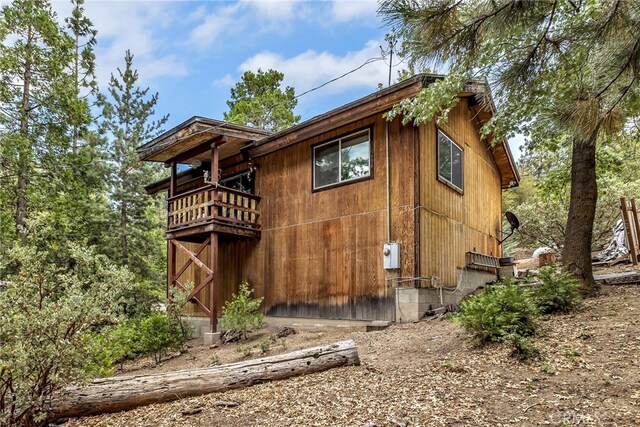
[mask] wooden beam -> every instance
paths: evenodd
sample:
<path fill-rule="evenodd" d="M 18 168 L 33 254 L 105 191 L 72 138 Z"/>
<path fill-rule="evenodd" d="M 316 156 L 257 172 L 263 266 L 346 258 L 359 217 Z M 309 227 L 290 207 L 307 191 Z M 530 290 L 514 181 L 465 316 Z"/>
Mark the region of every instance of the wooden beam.
<path fill-rule="evenodd" d="M 629 217 L 628 206 L 626 198 L 620 198 L 620 205 L 622 213 L 623 222 L 625 229 L 627 238 L 627 242 L 632 262 L 634 265 L 638 265 L 638 259 L 635 246 L 634 234 L 631 228 L 632 224 Z"/>
<path fill-rule="evenodd" d="M 168 264 L 167 269 L 167 298 L 171 303 L 171 288 L 176 285 L 174 283 L 177 277 L 175 276 L 176 260 L 175 248 L 171 241 L 167 241 L 167 260 Z"/>
<path fill-rule="evenodd" d="M 175 161 L 170 163 L 170 182 L 169 193 L 168 197 L 172 197 L 176 195 L 177 185 L 177 164 Z"/>
<path fill-rule="evenodd" d="M 195 296 L 190 299 L 187 301 L 192 301 L 196 303 L 202 310 L 206 315 L 210 315 L 210 310 Z M 177 287 L 184 292 L 188 291 L 187 290 L 185 286 L 176 279 L 175 281 L 176 287 Z"/>
<path fill-rule="evenodd" d="M 209 275 L 196 287 L 195 287 L 187 297 L 187 300 L 189 300 L 196 296 L 206 285 L 210 283 L 213 277 L 213 275 Z"/>
<path fill-rule="evenodd" d="M 170 240 L 176 247 L 187 255 L 197 266 L 203 270 L 208 274 L 211 274 L 212 272 L 208 267 L 189 250 L 178 241 L 174 239 Z"/>
<path fill-rule="evenodd" d="M 215 296 L 217 285 L 218 248 L 218 235 L 213 231 L 210 236 L 210 263 L 212 271 L 210 285 L 210 297 L 209 301 L 210 311 L 210 331 L 215 333 L 217 330 L 217 319 L 216 300 Z"/>
<path fill-rule="evenodd" d="M 638 217 L 638 212 L 636 204 L 635 199 L 631 199 L 631 217 L 635 229 L 636 243 L 636 247 L 633 249 L 636 253 L 637 259 L 639 255 L 638 250 L 640 247 L 640 221 Z"/>
<path fill-rule="evenodd" d="M 199 145 L 184 152 L 172 158 L 169 162 L 173 162 L 182 163 L 206 152 L 210 150 L 211 144 L 215 144 L 220 145 L 227 141 L 226 137 L 219 135 L 208 141 L 204 141 Z"/>
<path fill-rule="evenodd" d="M 191 257 L 175 275 L 176 278 L 179 278 L 186 270 L 192 263 Z M 209 244 L 209 240 L 208 238 L 200 245 L 202 246 L 198 247 L 195 253 L 195 256 L 198 257 L 207 246 Z"/>
<path fill-rule="evenodd" d="M 211 176 L 211 183 L 214 184 L 218 182 L 219 178 L 219 148 L 215 143 L 210 145 L 211 153 L 211 170 L 210 168 Z"/>

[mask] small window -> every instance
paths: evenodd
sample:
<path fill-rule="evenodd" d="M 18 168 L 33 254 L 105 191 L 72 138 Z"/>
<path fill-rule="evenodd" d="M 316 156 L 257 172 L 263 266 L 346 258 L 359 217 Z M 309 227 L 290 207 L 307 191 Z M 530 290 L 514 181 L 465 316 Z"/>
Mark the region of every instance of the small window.
<path fill-rule="evenodd" d="M 438 175 L 439 179 L 454 187 L 455 189 L 463 191 L 463 152 L 461 148 L 442 132 L 438 129 L 437 136 L 437 147 L 438 169 Z"/>
<path fill-rule="evenodd" d="M 371 155 L 370 132 L 368 128 L 367 130 L 346 136 L 337 140 L 316 146 L 313 150 L 314 160 L 314 171 L 313 176 L 314 182 L 313 189 L 318 189 L 345 182 L 356 180 L 370 176 L 371 172 Z"/>
<path fill-rule="evenodd" d="M 220 184 L 223 186 L 241 191 L 247 193 L 254 193 L 254 179 L 253 181 L 250 171 L 240 173 L 224 178 L 220 179 Z"/>

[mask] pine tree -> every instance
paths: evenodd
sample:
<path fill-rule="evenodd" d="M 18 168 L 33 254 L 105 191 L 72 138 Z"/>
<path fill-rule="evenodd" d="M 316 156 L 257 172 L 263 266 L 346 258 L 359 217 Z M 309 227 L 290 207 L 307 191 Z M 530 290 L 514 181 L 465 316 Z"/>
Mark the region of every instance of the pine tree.
<path fill-rule="evenodd" d="M 606 2 L 591 0 L 577 2 L 565 1 L 515 1 L 505 0 L 474 2 L 442 0 L 383 0 L 380 11 L 389 24 L 398 28 L 404 39 L 405 51 L 416 64 L 450 65 L 451 73 L 444 81 L 424 90 L 417 99 L 401 103 L 393 115 L 403 114 L 406 121 L 425 122 L 447 110 L 456 101 L 455 93 L 463 88 L 465 80 L 474 75 L 486 76 L 496 91 L 500 112 L 482 132 L 502 137 L 516 131 L 543 132 L 550 137 L 566 135 L 571 147 L 571 192 L 563 251 L 563 261 L 567 269 L 583 281 L 585 294 L 595 291 L 591 262 L 591 248 L 597 199 L 596 164 L 596 145 L 609 136 L 621 131 L 626 119 L 640 114 L 640 36 L 637 30 L 640 26 L 640 5 L 634 1 Z"/>
<path fill-rule="evenodd" d="M 231 99 L 227 101 L 229 112 L 224 112 L 224 119 L 229 122 L 272 131 L 278 131 L 290 127 L 299 121 L 300 117 L 293 112 L 297 104 L 294 88 L 288 86 L 282 91 L 281 86 L 284 74 L 272 69 L 265 72 L 259 69 L 257 73 L 246 71 L 239 82 L 231 90 Z"/>
<path fill-rule="evenodd" d="M 153 256 L 163 252 L 162 224 L 166 214 L 165 208 L 145 192 L 144 184 L 159 178 L 161 172 L 157 166 L 139 161 L 136 148 L 159 134 L 169 116 L 165 116 L 157 120 L 151 120 L 155 113 L 154 108 L 158 100 L 158 93 L 149 94 L 149 88 L 141 89 L 138 85 L 138 72 L 133 67 L 134 56 L 127 49 L 124 70 L 118 68 L 117 75 L 111 75 L 107 95 L 99 97 L 103 113 L 101 128 L 109 140 L 108 147 L 109 162 L 111 166 L 109 183 L 110 187 L 110 200 L 115 209 L 114 223 L 119 224 L 115 234 L 118 246 L 114 251 L 116 259 L 123 265 L 127 266 L 140 277 L 149 278 L 157 264 Z"/>
<path fill-rule="evenodd" d="M 93 49 L 96 43 L 96 36 L 97 32 L 93 27 L 92 21 L 84 15 L 83 0 L 71 0 L 73 7 L 72 14 L 65 21 L 73 39 L 74 47 L 72 66 L 72 74 L 74 87 L 76 91 L 75 97 L 71 98 L 71 113 L 68 121 L 72 126 L 72 145 L 74 154 L 78 149 L 78 145 L 81 134 L 87 131 L 85 127 L 90 116 L 88 97 L 96 95 L 98 87 L 95 78 L 95 55 Z"/>
<path fill-rule="evenodd" d="M 67 70 L 72 60 L 73 41 L 59 26 L 48 2 L 44 0 L 22 0 L 3 6 L 0 12 L 0 162 L 2 166 L 0 198 L 6 205 L 0 207 L 4 224 L 10 210 L 13 218 L 11 227 L 3 225 L 3 235 L 18 235 L 25 239 L 25 226 L 30 213 L 39 210 L 38 202 L 42 200 L 43 187 L 52 185 L 60 171 L 59 155 L 66 152 L 69 142 L 66 121 L 69 111 L 67 101 L 75 96 Z"/>

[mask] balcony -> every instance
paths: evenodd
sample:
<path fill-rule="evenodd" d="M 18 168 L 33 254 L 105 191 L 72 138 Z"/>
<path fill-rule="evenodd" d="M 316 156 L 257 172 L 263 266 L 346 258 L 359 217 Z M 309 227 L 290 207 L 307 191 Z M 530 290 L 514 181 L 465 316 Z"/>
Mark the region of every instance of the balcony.
<path fill-rule="evenodd" d="M 168 213 L 167 238 L 171 239 L 211 232 L 247 237 L 260 237 L 260 230 L 258 205 L 260 200 L 259 196 L 229 188 L 216 184 L 209 184 L 168 198 Z"/>

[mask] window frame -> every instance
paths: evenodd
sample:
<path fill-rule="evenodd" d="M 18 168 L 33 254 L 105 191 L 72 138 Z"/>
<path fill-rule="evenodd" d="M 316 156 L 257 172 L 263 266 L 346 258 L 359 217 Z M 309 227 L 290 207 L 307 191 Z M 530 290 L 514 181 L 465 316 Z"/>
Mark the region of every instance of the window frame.
<path fill-rule="evenodd" d="M 373 126 L 369 126 L 343 134 L 338 137 L 312 145 L 311 148 L 311 176 L 312 192 L 317 192 L 371 179 L 374 177 L 373 131 Z M 343 180 L 317 187 L 315 182 L 316 176 L 315 172 L 316 162 L 316 149 L 328 146 L 332 144 L 337 144 L 338 148 L 338 161 L 339 163 L 338 178 L 341 179 L 342 171 L 342 159 L 341 157 L 342 149 L 341 145 L 343 140 L 366 132 L 368 133 L 369 151 L 369 174 L 364 176 Z"/>
<path fill-rule="evenodd" d="M 445 132 L 441 128 L 436 126 L 436 173 L 438 181 L 439 181 L 460 194 L 464 194 L 464 157 L 464 149 L 457 143 Z M 461 156 L 460 168 L 461 170 L 461 187 L 459 187 L 450 180 L 440 174 L 440 150 L 439 135 L 444 136 L 449 142 L 449 148 L 451 157 L 453 160 L 451 145 L 455 145 L 460 150 Z M 453 177 L 453 161 L 450 169 L 451 177 Z"/>
<path fill-rule="evenodd" d="M 245 169 L 240 171 L 232 173 L 226 176 L 220 178 L 218 181 L 220 185 L 230 188 L 234 188 L 233 187 L 229 187 L 223 182 L 227 181 L 227 182 L 235 178 L 237 178 L 250 173 L 250 169 Z M 253 187 L 250 192 L 246 192 L 241 190 L 237 190 L 249 194 L 255 194 L 256 191 L 255 186 L 255 180 L 252 179 L 253 184 L 252 187 Z"/>

